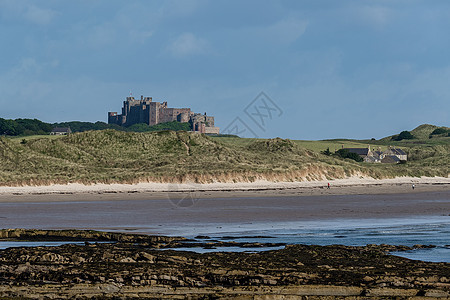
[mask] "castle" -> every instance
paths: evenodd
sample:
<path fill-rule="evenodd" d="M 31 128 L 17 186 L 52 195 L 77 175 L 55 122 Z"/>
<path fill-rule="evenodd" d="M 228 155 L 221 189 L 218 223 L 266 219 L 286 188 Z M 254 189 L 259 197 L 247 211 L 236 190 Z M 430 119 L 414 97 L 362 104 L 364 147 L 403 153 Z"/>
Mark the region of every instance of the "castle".
<path fill-rule="evenodd" d="M 191 125 L 192 131 L 201 133 L 214 134 L 219 134 L 219 128 L 214 126 L 214 117 L 203 114 L 192 112 L 190 108 L 171 108 L 167 107 L 167 102 L 153 102 L 151 97 L 143 97 L 142 95 L 140 100 L 130 96 L 123 103 L 122 114 L 118 114 L 117 112 L 108 112 L 108 124 L 117 124 L 123 126 L 129 126 L 134 124 L 143 123 L 147 124 L 151 126 L 162 123 L 175 121 L 182 122 L 189 122 Z"/>

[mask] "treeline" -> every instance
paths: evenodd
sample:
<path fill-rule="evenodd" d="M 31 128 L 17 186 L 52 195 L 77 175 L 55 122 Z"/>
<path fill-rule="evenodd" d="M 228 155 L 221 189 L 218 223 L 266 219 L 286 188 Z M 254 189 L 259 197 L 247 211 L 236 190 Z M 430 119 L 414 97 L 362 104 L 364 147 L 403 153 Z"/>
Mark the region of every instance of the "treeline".
<path fill-rule="evenodd" d="M 0 118 L 0 135 L 18 136 L 35 135 L 45 134 L 49 134 L 53 128 L 52 124 L 46 123 L 36 119 L 17 119 L 13 120 L 5 119 Z"/>
<path fill-rule="evenodd" d="M 134 125 L 127 127 L 120 126 L 116 124 L 109 124 L 99 121 L 94 123 L 90 122 L 84 122 L 76 121 L 56 123 L 46 123 L 36 119 L 17 119 L 13 120 L 0 118 L 0 135 L 17 136 L 42 135 L 50 134 L 53 129 L 57 127 L 70 127 L 72 132 L 80 132 L 94 130 L 114 129 L 119 131 L 144 132 L 166 130 L 180 131 L 181 130 L 188 131 L 192 129 L 189 123 L 180 123 L 175 121 L 166 123 L 159 124 L 152 126 L 143 123 Z"/>
<path fill-rule="evenodd" d="M 190 131 L 191 129 L 190 123 L 182 123 L 175 121 L 150 126 L 144 123 L 135 124 L 128 127 L 121 126 L 116 124 L 108 124 L 100 121 L 93 123 L 87 122 L 71 121 L 73 122 L 54 123 L 52 127 L 70 127 L 73 132 L 82 132 L 84 131 L 95 130 L 114 129 L 119 131 L 140 132 L 145 132 L 166 130 L 181 131 L 179 130 Z"/>
<path fill-rule="evenodd" d="M 56 127 L 70 127 L 71 131 L 74 132 L 82 132 L 91 130 L 95 130 L 114 129 L 121 131 L 126 131 L 126 127 L 123 127 L 116 124 L 106 124 L 108 123 L 98 121 L 94 123 L 90 122 L 72 121 L 70 122 L 66 122 L 56 123 L 50 124 L 52 125 L 52 129 Z"/>

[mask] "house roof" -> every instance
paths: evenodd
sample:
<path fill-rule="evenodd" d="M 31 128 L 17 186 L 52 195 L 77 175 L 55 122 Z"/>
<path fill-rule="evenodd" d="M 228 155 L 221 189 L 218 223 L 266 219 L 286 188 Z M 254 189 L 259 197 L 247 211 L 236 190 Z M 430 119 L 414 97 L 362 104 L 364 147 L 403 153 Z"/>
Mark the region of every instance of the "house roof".
<path fill-rule="evenodd" d="M 384 157 L 381 161 L 383 163 L 396 163 L 400 162 L 400 160 L 397 156 L 393 155 L 388 155 Z"/>
<path fill-rule="evenodd" d="M 52 132 L 65 132 L 63 133 L 71 132 L 70 128 L 66 127 L 57 127 L 53 129 Z"/>
<path fill-rule="evenodd" d="M 369 149 L 367 148 L 343 148 L 349 151 L 351 153 L 355 153 L 359 155 L 368 155 Z"/>
<path fill-rule="evenodd" d="M 406 153 L 401 149 L 393 148 L 395 149 L 391 149 L 392 153 L 396 154 L 397 155 L 406 155 Z"/>
<path fill-rule="evenodd" d="M 380 151 L 376 150 L 378 151 L 372 151 L 373 154 L 375 155 L 375 154 L 379 156 L 380 155 L 384 152 Z"/>
<path fill-rule="evenodd" d="M 377 157 L 372 156 L 368 156 L 364 158 L 364 161 L 369 162 L 376 162 L 378 161 Z"/>

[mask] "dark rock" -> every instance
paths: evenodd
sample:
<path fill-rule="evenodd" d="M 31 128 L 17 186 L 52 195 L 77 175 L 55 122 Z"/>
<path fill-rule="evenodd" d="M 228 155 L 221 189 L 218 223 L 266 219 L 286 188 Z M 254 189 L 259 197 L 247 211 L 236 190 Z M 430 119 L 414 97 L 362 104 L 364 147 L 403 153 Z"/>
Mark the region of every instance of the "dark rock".
<path fill-rule="evenodd" d="M 211 239 L 211 237 L 207 236 L 199 235 L 194 238 L 196 239 Z"/>
<path fill-rule="evenodd" d="M 147 287 L 155 287 L 155 294 L 148 294 L 147 298 L 161 298 L 161 291 L 170 291 L 174 296 L 181 287 L 195 299 L 207 295 L 228 298 L 227 290 L 258 291 L 275 295 L 283 295 L 292 289 L 292 295 L 349 295 L 363 297 L 362 293 L 376 297 L 404 297 L 417 295 L 421 290 L 423 295 L 447 295 L 450 290 L 450 264 L 416 261 L 386 254 L 391 251 L 411 250 L 412 247 L 386 245 L 370 245 L 359 247 L 336 245 L 327 246 L 305 245 L 288 245 L 283 249 L 255 253 L 215 252 L 203 254 L 185 251 L 161 250 L 156 248 L 171 245 L 183 246 L 183 240 L 162 237 L 158 238 L 132 235 L 101 233 L 87 232 L 86 238 L 107 237 L 117 242 L 82 245 L 69 244 L 57 247 L 28 247 L 0 250 L 0 297 L 17 297 L 18 290 L 29 292 L 39 298 L 70 298 L 71 293 L 61 294 L 63 290 L 75 289 L 78 298 L 89 297 L 98 293 L 99 297 L 108 293 L 118 294 L 124 290 L 131 291 L 128 296 L 120 294 L 123 299 L 134 293 L 140 295 L 151 291 Z M 247 247 L 260 247 L 269 245 L 265 243 L 208 242 L 196 244 L 210 249 L 225 245 Z M 42 231 L 12 231 L 2 232 L 2 237 L 13 238 L 32 236 L 47 240 Z M 49 296 L 48 285 L 54 286 L 56 293 Z M 64 237 L 70 239 L 69 231 L 61 231 Z M 70 231 L 78 238 L 83 234 L 78 231 Z M 50 235 L 59 236 L 55 230 Z"/>

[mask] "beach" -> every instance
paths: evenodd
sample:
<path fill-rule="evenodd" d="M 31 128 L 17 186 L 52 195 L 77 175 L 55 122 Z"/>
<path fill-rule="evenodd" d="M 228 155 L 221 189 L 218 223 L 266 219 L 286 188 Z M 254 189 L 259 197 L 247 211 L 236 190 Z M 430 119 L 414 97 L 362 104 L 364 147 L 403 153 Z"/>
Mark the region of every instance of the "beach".
<path fill-rule="evenodd" d="M 206 295 L 227 299 L 237 296 L 255 294 L 284 298 L 304 295 L 322 297 L 338 296 L 344 299 L 364 299 L 368 295 L 375 297 L 423 295 L 446 299 L 449 294 L 448 263 L 450 258 L 447 235 L 450 229 L 450 184 L 448 178 L 400 178 L 390 180 L 352 179 L 343 180 L 325 182 L 273 183 L 200 184 L 76 185 L 33 187 L 0 187 L 0 228 L 59 229 L 66 239 L 74 229 L 106 231 L 106 235 L 133 233 L 132 237 L 142 234 L 156 242 L 110 243 L 84 242 L 61 245 L 48 245 L 49 236 L 43 233 L 33 244 L 10 241 L 4 241 L 6 250 L 0 250 L 0 256 L 4 262 L 0 271 L 5 279 L 1 287 L 3 296 L 18 296 L 32 294 L 56 298 L 79 296 L 106 295 L 157 298 L 163 294 L 172 299 L 187 294 L 199 298 Z M 420 274 L 412 274 L 410 270 L 420 270 Z M 172 245 L 159 239 L 173 240 Z M 4 232 L 25 232 L 21 229 Z M 387 255 L 388 251 L 394 251 L 396 255 Z"/>
<path fill-rule="evenodd" d="M 149 182 L 134 184 L 92 184 L 88 185 L 75 183 L 71 183 L 64 185 L 34 186 L 0 186 L 0 202 L 12 202 L 67 201 L 72 201 L 80 197 L 85 200 L 124 199 L 123 194 L 128 199 L 137 199 L 186 198 L 186 193 L 195 194 L 190 197 L 202 198 L 247 197 L 301 196 L 334 195 L 357 195 L 410 193 L 444 191 L 450 190 L 450 177 L 400 177 L 389 179 L 376 179 L 364 177 L 349 177 L 349 178 L 324 181 L 278 182 L 263 181 L 247 182 L 220 182 L 203 184 L 193 183 L 163 183 Z M 330 189 L 326 188 L 330 182 Z M 415 189 L 411 189 L 414 183 Z"/>
<path fill-rule="evenodd" d="M 388 180 L 351 179 L 330 181 L 332 188 L 328 189 L 325 182 L 230 184 L 193 185 L 195 184 L 163 185 L 152 184 L 153 190 L 149 190 L 149 184 L 131 185 L 95 185 L 78 188 L 74 185 L 43 187 L 0 187 L 0 223 L 2 228 L 36 228 L 59 229 L 71 228 L 128 231 L 156 234 L 173 234 L 191 232 L 202 226 L 215 226 L 253 224 L 272 224 L 282 222 L 292 222 L 318 220 L 361 219 L 384 219 L 450 215 L 450 180 L 446 178 L 400 178 Z M 413 191 L 411 181 L 416 185 Z"/>

